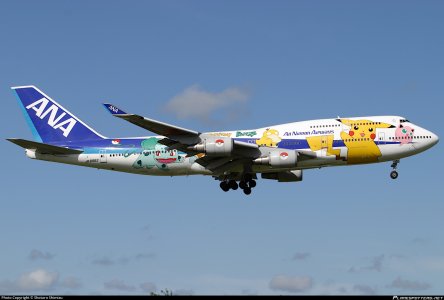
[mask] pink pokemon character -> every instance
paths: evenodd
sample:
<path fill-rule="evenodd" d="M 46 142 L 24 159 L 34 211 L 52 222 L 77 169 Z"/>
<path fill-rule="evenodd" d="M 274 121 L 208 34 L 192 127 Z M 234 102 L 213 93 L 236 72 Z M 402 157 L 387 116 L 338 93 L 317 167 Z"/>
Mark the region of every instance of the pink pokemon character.
<path fill-rule="evenodd" d="M 414 129 L 408 126 L 404 126 L 401 124 L 400 124 L 395 133 L 395 140 L 399 141 L 401 145 L 409 143 L 412 141 L 414 133 Z"/>

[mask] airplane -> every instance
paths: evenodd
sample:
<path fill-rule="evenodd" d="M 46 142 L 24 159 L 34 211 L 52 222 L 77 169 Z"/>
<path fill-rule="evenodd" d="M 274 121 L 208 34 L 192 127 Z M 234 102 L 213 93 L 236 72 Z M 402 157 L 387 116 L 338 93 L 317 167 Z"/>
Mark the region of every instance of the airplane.
<path fill-rule="evenodd" d="M 297 122 L 246 130 L 207 132 L 201 132 L 165 123 L 134 114 L 127 113 L 113 104 L 107 103 L 102 104 L 113 116 L 122 119 L 156 134 L 152 136 L 120 138 L 108 138 L 98 133 L 36 87 L 32 86 L 11 87 L 17 96 L 22 111 L 34 137 L 34 141 L 23 139 L 11 138 L 7 140 L 25 149 L 26 156 L 34 159 L 137 174 L 161 176 L 206 175 L 213 177 L 220 182 L 220 188 L 224 191 L 241 189 L 246 195 L 251 194 L 260 173 L 261 179 L 268 179 L 280 182 L 298 182 L 303 180 L 303 170 L 326 167 L 365 164 L 392 161 L 390 177 L 395 180 L 398 176 L 397 167 L 401 159 L 423 152 L 438 143 L 439 139 L 437 135 L 399 116 L 376 116 L 322 119 Z"/>

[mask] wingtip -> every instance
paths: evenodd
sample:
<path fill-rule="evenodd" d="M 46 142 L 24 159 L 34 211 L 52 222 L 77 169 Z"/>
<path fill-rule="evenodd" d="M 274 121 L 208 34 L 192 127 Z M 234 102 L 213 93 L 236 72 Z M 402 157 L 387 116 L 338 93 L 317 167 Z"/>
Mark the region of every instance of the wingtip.
<path fill-rule="evenodd" d="M 102 103 L 103 106 L 113 115 L 123 115 L 127 114 L 127 113 L 120 109 L 116 106 L 110 103 Z"/>

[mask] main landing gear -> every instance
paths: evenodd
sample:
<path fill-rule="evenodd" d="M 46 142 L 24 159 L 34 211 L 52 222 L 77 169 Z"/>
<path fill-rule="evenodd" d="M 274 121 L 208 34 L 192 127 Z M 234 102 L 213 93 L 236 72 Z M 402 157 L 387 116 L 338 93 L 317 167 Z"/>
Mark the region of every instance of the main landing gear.
<path fill-rule="evenodd" d="M 235 180 L 225 180 L 220 183 L 220 188 L 225 192 L 229 191 L 231 189 L 236 190 L 239 188 L 243 190 L 244 194 L 249 195 L 251 194 L 253 188 L 256 187 L 256 181 L 252 178 L 251 174 L 246 174 L 243 178 L 243 179 L 239 181 L 239 185 Z"/>
<path fill-rule="evenodd" d="M 398 177 L 398 172 L 396 171 L 398 163 L 401 161 L 399 160 L 394 160 L 391 166 L 393 170 L 391 171 L 390 176 L 393 179 L 397 179 Z"/>

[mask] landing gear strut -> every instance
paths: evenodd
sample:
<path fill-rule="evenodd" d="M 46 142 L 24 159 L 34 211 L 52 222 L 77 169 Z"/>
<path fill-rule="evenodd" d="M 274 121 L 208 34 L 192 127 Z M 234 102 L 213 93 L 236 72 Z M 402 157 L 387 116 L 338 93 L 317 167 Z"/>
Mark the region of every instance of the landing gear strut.
<path fill-rule="evenodd" d="M 399 160 L 394 160 L 391 166 L 393 170 L 391 171 L 390 176 L 392 179 L 396 179 L 398 176 L 398 172 L 396 171 L 398 163 L 401 161 Z"/>

